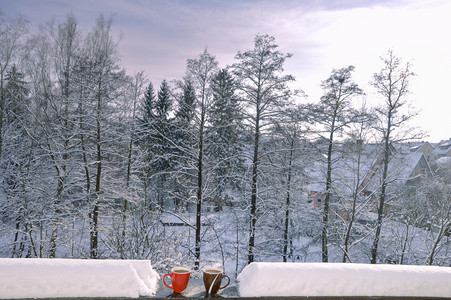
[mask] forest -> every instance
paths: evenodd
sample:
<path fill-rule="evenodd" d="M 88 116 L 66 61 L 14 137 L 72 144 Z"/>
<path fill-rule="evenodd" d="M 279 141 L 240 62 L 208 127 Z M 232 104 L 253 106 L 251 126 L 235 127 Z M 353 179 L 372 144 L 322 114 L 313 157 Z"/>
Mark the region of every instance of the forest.
<path fill-rule="evenodd" d="M 293 89 L 294 77 L 284 72 L 284 64 L 293 54 L 280 52 L 274 36 L 256 34 L 253 49 L 238 50 L 233 64 L 220 69 L 216 57 L 205 48 L 197 57 L 186 59 L 186 72 L 184 78 L 163 80 L 157 88 L 148 80 L 144 71 L 128 75 L 121 64 L 118 39 L 112 34 L 113 19 L 100 15 L 93 27 L 86 31 L 81 30 L 73 13 L 63 19 L 43 24 L 36 33 L 30 33 L 30 25 L 24 17 L 0 18 L 0 257 L 80 258 L 101 259 L 150 259 L 157 270 L 167 270 L 177 263 L 198 268 L 217 263 L 236 275 L 250 262 L 259 261 L 386 263 L 451 266 L 451 165 L 417 155 L 421 167 L 412 173 L 406 171 L 412 160 L 411 147 L 425 135 L 412 125 L 417 112 L 409 110 L 409 80 L 415 75 L 410 64 L 390 50 L 379 58 L 381 67 L 368 79 L 375 95 L 374 106 L 365 105 L 364 96 L 368 94 L 353 81 L 354 66 L 337 66 L 320 84 L 325 94 L 309 103 L 301 90 Z"/>

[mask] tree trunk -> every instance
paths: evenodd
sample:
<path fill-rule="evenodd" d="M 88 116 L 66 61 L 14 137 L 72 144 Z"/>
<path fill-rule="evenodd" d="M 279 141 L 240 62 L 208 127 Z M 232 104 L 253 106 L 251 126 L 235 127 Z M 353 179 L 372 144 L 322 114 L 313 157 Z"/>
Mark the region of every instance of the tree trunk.
<path fill-rule="evenodd" d="M 345 236 L 342 263 L 346 263 L 347 258 L 350 262 L 351 261 L 349 255 L 348 250 L 349 252 L 349 242 L 353 225 L 355 220 L 357 201 L 360 189 L 359 187 L 360 183 L 360 172 L 362 149 L 362 145 L 359 144 L 357 161 L 356 184 L 353 194 L 353 200 L 351 213 L 351 217 L 348 224 Z"/>
<path fill-rule="evenodd" d="M 18 240 L 20 227 L 20 216 L 16 217 L 16 231 L 14 235 L 13 245 L 12 254 L 11 258 L 18 257 L 19 257 L 16 251 L 16 248 Z"/>
<path fill-rule="evenodd" d="M 122 227 L 121 240 L 119 244 L 120 248 L 119 250 L 121 257 L 121 259 L 124 259 L 123 246 L 125 242 L 126 236 L 127 211 L 128 209 L 128 200 L 125 196 L 124 199 L 122 214 Z M 130 181 L 131 171 L 131 161 L 132 153 L 133 139 L 131 136 L 129 143 L 127 161 L 127 165 L 126 184 L 126 188 L 128 191 Z"/>
<path fill-rule="evenodd" d="M 332 122 L 329 141 L 328 149 L 327 162 L 326 187 L 326 194 L 324 202 L 323 218 L 322 237 L 322 262 L 328 262 L 328 225 L 330 205 L 330 201 L 332 182 L 332 158 L 333 138 L 335 127 L 334 129 L 336 114 L 335 110 L 334 115 Z"/>
<path fill-rule="evenodd" d="M 287 262 L 288 242 L 289 244 L 288 235 L 289 231 L 290 211 L 290 204 L 291 200 L 290 198 L 291 188 L 292 166 L 294 147 L 294 136 L 292 140 L 291 139 L 291 144 L 289 160 L 289 165 L 287 183 L 286 207 L 285 216 L 284 240 L 283 255 L 283 262 Z"/>
<path fill-rule="evenodd" d="M 256 125 L 256 129 L 254 143 L 253 163 L 252 172 L 252 183 L 251 198 L 250 219 L 251 217 L 250 224 L 250 233 L 248 247 L 249 247 L 248 252 L 249 250 L 248 257 L 248 263 L 251 264 L 254 260 L 255 235 L 256 220 L 257 218 L 256 214 L 257 206 L 257 189 L 258 167 L 259 141 L 260 137 L 259 126 L 259 120 L 257 116 Z"/>
<path fill-rule="evenodd" d="M 377 264 L 377 257 L 378 247 L 382 225 L 383 219 L 384 207 L 386 196 L 387 181 L 389 160 L 390 148 L 390 144 L 391 122 L 392 113 L 390 109 L 388 116 L 387 132 L 385 136 L 384 154 L 383 167 L 382 181 L 381 192 L 379 202 L 378 212 L 378 216 L 376 224 L 376 231 L 371 252 L 371 264 Z"/>
<path fill-rule="evenodd" d="M 431 265 L 433 264 L 434 258 L 438 247 L 441 240 L 443 236 L 445 231 L 445 227 L 443 223 L 440 227 L 440 230 L 435 241 L 430 253 L 429 258 L 428 264 Z M 431 228 L 431 232 L 432 234 L 432 230 Z"/>
<path fill-rule="evenodd" d="M 196 221 L 195 244 L 195 270 L 198 270 L 200 262 L 200 258 L 201 230 L 202 196 L 203 197 L 202 193 L 203 177 L 202 179 L 203 157 L 203 134 L 204 114 L 202 113 L 201 119 L 201 123 L 199 135 L 199 141 L 198 160 L 197 165 L 198 163 L 197 185 L 197 194 L 196 217 Z"/>
<path fill-rule="evenodd" d="M 101 101 L 101 97 L 100 93 L 101 89 L 101 85 L 100 83 L 98 89 L 97 104 L 97 117 L 96 121 L 97 125 L 96 137 L 97 149 L 97 169 L 96 174 L 95 197 L 95 201 L 92 212 L 91 237 L 91 258 L 95 259 L 98 258 L 98 225 L 99 203 L 99 199 L 101 179 L 102 167 L 101 137 L 101 126 L 100 119 Z"/>
<path fill-rule="evenodd" d="M 5 108 L 4 101 L 5 103 L 4 79 L 3 70 L 0 70 L 0 159 L 2 158 L 3 140 L 3 124 L 4 108 Z"/>
<path fill-rule="evenodd" d="M 400 263 L 402 266 L 404 259 L 404 257 L 405 255 L 408 242 L 409 234 L 409 224 L 407 224 L 406 229 L 406 236 L 403 244 L 401 257 L 400 259 Z"/>

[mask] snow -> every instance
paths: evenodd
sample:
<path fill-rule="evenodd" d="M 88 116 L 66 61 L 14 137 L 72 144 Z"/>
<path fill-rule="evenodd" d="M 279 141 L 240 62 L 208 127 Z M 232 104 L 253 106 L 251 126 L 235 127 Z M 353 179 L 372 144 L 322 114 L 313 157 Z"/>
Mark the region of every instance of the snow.
<path fill-rule="evenodd" d="M 158 287 L 158 281 L 160 277 L 157 272 L 153 269 L 149 260 L 104 260 L 70 259 L 32 259 L 0 258 L 0 299 L 33 298 L 76 297 L 128 297 L 137 298 L 141 296 L 154 296 Z"/>
<path fill-rule="evenodd" d="M 312 297 L 325 296 L 345 297 L 349 296 L 434 297 L 451 297 L 451 268 L 434 266 L 390 265 L 353 264 L 331 263 L 272 263 L 254 262 L 244 268 L 237 278 L 239 297 L 306 296 Z M 91 297 L 124 297 L 137 298 L 141 296 L 155 296 L 158 291 L 160 276 L 152 267 L 149 260 L 104 260 L 60 259 L 24 259 L 0 258 L 0 299 L 34 298 Z M 205 289 L 199 280 L 196 290 Z"/>
<path fill-rule="evenodd" d="M 335 296 L 339 297 L 354 296 L 393 296 L 416 297 L 451 297 L 451 268 L 434 266 L 388 265 L 355 264 L 333 263 L 254 263 L 244 268 L 237 278 L 240 297 L 302 296 Z"/>

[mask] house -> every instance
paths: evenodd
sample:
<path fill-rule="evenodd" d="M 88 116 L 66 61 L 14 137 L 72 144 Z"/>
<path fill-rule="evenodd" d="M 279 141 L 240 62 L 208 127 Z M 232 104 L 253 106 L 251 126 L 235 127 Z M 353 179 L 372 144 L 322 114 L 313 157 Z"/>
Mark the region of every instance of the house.
<path fill-rule="evenodd" d="M 428 142 L 418 142 L 414 143 L 410 143 L 408 144 L 410 147 L 410 152 L 421 153 L 423 153 L 427 161 L 431 161 L 432 155 L 433 150 L 434 152 L 434 147 Z"/>
<path fill-rule="evenodd" d="M 451 139 L 447 139 L 449 140 L 444 140 L 440 142 L 432 152 L 431 154 L 434 160 L 436 160 L 443 157 L 451 157 Z"/>
<path fill-rule="evenodd" d="M 366 144 L 361 152 L 360 163 L 357 162 L 357 153 L 351 153 L 344 154 L 337 153 L 333 158 L 332 189 L 332 198 L 330 203 L 331 209 L 330 215 L 339 215 L 346 220 L 346 216 L 339 211 L 344 205 L 348 206 L 356 190 L 358 191 L 358 201 L 364 201 L 369 200 L 367 211 L 373 211 L 377 210 L 377 199 L 380 188 L 383 169 L 383 151 L 381 145 L 377 144 Z M 390 183 L 387 190 L 388 194 L 397 190 L 416 185 L 427 176 L 431 175 L 431 170 L 425 152 L 431 151 L 429 143 L 421 145 L 416 149 L 412 151 L 412 147 L 406 144 L 399 144 L 391 145 L 390 150 L 390 159 L 387 179 Z M 319 209 L 323 208 L 326 193 L 325 185 L 326 164 L 324 160 L 312 163 L 308 171 L 310 179 L 308 189 L 309 200 L 315 208 Z M 360 173 L 358 178 L 356 175 L 358 169 Z"/>
<path fill-rule="evenodd" d="M 356 145 L 347 144 L 333 154 L 332 161 L 332 185 L 329 216 L 338 216 L 344 219 L 348 219 L 348 213 L 343 206 L 349 206 L 350 200 L 358 187 L 357 182 L 362 180 L 376 160 L 376 154 L 380 147 L 378 144 L 367 144 L 362 146 L 360 155 L 355 151 Z M 327 165 L 325 156 L 319 156 L 316 161 L 311 163 L 306 169 L 306 173 L 309 178 L 306 189 L 308 192 L 308 202 L 312 203 L 313 207 L 319 210 L 323 209 L 326 196 L 326 181 Z M 359 178 L 356 177 L 359 171 Z"/>
<path fill-rule="evenodd" d="M 387 175 L 387 181 L 390 182 L 389 189 L 392 191 L 396 189 L 401 189 L 410 186 L 416 185 L 426 177 L 431 175 L 432 173 L 429 163 L 424 153 L 417 151 L 410 151 L 412 149 L 402 144 L 393 145 L 390 155 L 390 160 Z M 360 190 L 364 195 L 377 194 L 376 192 L 381 186 L 381 181 L 383 169 L 383 159 L 379 157 L 366 175 L 360 187 Z"/>

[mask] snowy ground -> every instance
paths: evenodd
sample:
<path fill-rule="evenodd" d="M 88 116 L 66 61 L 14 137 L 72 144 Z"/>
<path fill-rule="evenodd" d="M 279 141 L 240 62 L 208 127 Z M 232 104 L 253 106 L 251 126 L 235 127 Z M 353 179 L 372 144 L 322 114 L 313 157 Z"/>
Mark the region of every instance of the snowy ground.
<path fill-rule="evenodd" d="M 329 263 L 252 263 L 243 269 L 238 278 L 238 295 L 242 297 L 287 296 L 393 296 L 416 297 L 451 297 L 451 268 L 431 266 L 380 265 Z M 171 296 L 171 290 L 161 286 L 161 275 L 154 271 L 149 260 L 95 260 L 41 259 L 0 259 L 0 299 L 30 298 L 81 297 L 124 297 L 137 298 L 141 296 Z M 206 296 L 201 278 L 192 278 L 187 289 L 181 296 Z M 221 297 L 236 296 L 236 288 L 234 287 L 221 293 Z"/>

